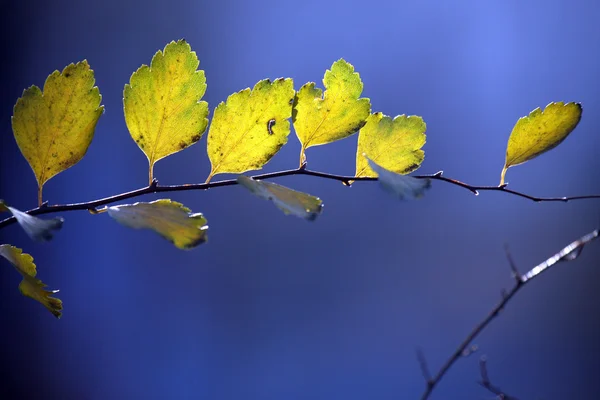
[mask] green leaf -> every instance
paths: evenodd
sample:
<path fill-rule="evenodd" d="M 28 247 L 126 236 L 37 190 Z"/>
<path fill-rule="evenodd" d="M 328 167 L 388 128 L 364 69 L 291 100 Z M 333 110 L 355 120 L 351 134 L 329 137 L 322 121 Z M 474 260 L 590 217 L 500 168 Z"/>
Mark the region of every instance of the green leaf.
<path fill-rule="evenodd" d="M 292 78 L 280 78 L 272 82 L 268 79 L 259 81 L 252 90 L 248 88 L 229 96 L 226 103 L 222 102 L 217 106 L 209 131 L 207 142 L 208 154 L 212 166 L 207 182 L 215 175 L 221 173 L 240 173 L 251 170 L 261 169 L 279 150 L 287 142 L 290 131 L 289 119 L 292 111 L 292 104 L 295 93 Z"/>
<path fill-rule="evenodd" d="M 422 197 L 426 191 L 431 187 L 431 179 L 427 178 L 421 179 L 396 173 L 388 170 L 380 166 L 371 160 L 367 160 L 372 170 L 377 174 L 380 185 L 383 189 L 393 196 L 401 200 L 410 199 L 414 199 Z"/>
<path fill-rule="evenodd" d="M 296 191 L 277 184 L 253 179 L 242 175 L 237 178 L 238 183 L 257 196 L 271 201 L 281 210 L 287 215 L 293 215 L 311 221 L 315 220 L 322 210 L 323 205 L 321 200 L 314 196 L 301 192 Z"/>
<path fill-rule="evenodd" d="M 509 138 L 507 148 L 505 164 L 501 174 L 500 185 L 504 185 L 506 171 L 510 167 L 521 164 L 538 156 L 556 147 L 574 130 L 581 118 L 582 108 L 580 103 L 553 102 L 547 105 L 543 111 L 538 107 L 527 116 L 520 118 L 515 125 Z"/>
<path fill-rule="evenodd" d="M 31 239 L 38 241 L 50 241 L 53 237 L 53 232 L 61 229 L 64 221 L 62 217 L 57 217 L 46 220 L 30 215 L 15 208 L 9 206 L 4 203 L 3 200 L 0 200 L 0 211 L 10 211 L 23 229 Z"/>
<path fill-rule="evenodd" d="M 424 153 L 421 147 L 425 144 L 426 138 L 425 134 L 426 124 L 420 116 L 409 116 L 403 115 L 397 116 L 393 119 L 379 112 L 369 116 L 365 125 L 359 132 L 356 160 L 356 176 L 377 177 L 376 172 L 370 167 L 367 159 L 363 154 L 382 167 L 390 171 L 400 174 L 407 174 L 418 169 L 424 159 Z"/>
<path fill-rule="evenodd" d="M 125 85 L 124 94 L 124 106 L 125 120 L 131 136 L 149 160 L 149 178 L 152 182 L 154 164 L 159 160 L 184 149 L 199 141 L 208 124 L 208 103 L 200 100 L 206 92 L 206 80 L 204 71 L 198 70 L 199 60 L 186 41 L 180 40 L 166 45 L 163 52 L 159 50 L 154 56 L 150 66 L 143 65 L 131 76 L 130 83 Z"/>
<path fill-rule="evenodd" d="M 37 301 L 46 307 L 55 317 L 60 318 L 62 314 L 62 301 L 50 296 L 58 292 L 58 290 L 48 291 L 44 289 L 46 286 L 43 282 L 35 278 L 37 273 L 35 264 L 31 255 L 22 252 L 22 249 L 6 244 L 0 245 L 0 255 L 10 262 L 23 277 L 19 287 L 22 294 Z"/>
<path fill-rule="evenodd" d="M 306 161 L 305 150 L 310 147 L 330 143 L 350 136 L 362 127 L 371 110 L 370 100 L 366 98 L 359 98 L 363 89 L 363 84 L 358 73 L 354 73 L 354 67 L 341 58 L 333 64 L 330 70 L 326 71 L 323 82 L 326 89 L 324 95 L 321 89 L 315 87 L 315 82 L 310 82 L 302 86 L 295 97 L 293 116 L 294 129 L 302 145 L 300 161 L 301 166 Z"/>
<path fill-rule="evenodd" d="M 201 213 L 193 213 L 180 203 L 165 198 L 151 202 L 139 202 L 130 204 L 107 207 L 108 214 L 121 224 L 136 229 L 149 229 L 156 232 L 180 249 L 190 249 L 206 242 L 208 226 L 207 221 Z"/>
<path fill-rule="evenodd" d="M 55 71 L 46 79 L 43 92 L 36 85 L 24 90 L 22 97 L 18 99 L 14 107 L 12 122 L 13 133 L 19 148 L 31 167 L 38 183 L 38 203 L 42 205 L 42 188 L 47 181 L 59 173 L 74 165 L 83 158 L 92 140 L 97 122 L 104 109 L 100 104 L 101 98 L 98 88 L 94 86 L 95 81 L 94 74 L 85 60 L 76 64 L 71 64 L 64 68 L 63 72 Z"/>

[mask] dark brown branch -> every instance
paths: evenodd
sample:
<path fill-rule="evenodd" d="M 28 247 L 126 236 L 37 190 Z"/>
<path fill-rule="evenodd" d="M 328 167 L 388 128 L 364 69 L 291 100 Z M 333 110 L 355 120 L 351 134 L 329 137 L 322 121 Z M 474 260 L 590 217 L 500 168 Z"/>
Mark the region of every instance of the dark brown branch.
<path fill-rule="evenodd" d="M 237 185 L 237 179 L 231 179 L 213 182 L 175 185 L 159 185 L 155 179 L 149 186 L 128 192 L 91 201 L 61 205 L 49 205 L 45 202 L 42 206 L 26 211 L 31 215 L 36 215 L 79 210 L 88 210 L 93 211 L 98 207 L 147 194 L 169 192 L 196 190 L 205 190 L 218 187 Z M 592 199 L 600 199 L 600 195 L 593 195 L 566 197 L 536 197 L 509 189 L 504 186 L 475 186 L 442 176 L 442 170 L 434 174 L 412 176 L 419 179 L 428 179 L 442 181 L 465 189 L 477 195 L 482 191 L 492 191 L 508 193 L 537 202 L 566 202 L 571 200 Z M 279 177 L 295 175 L 305 175 L 342 182 L 348 186 L 355 181 L 377 181 L 375 177 L 367 177 L 345 176 L 309 170 L 303 165 L 295 169 L 255 175 L 251 178 L 265 180 Z M 0 221 L 0 229 L 16 222 L 13 216 Z"/>
<path fill-rule="evenodd" d="M 497 396 L 497 399 L 502 400 L 518 400 L 516 397 L 508 395 L 502 390 L 498 387 L 492 384 L 489 378 L 489 375 L 487 369 L 487 360 L 485 356 L 481 357 L 479 362 L 481 377 L 479 384 L 490 392 Z"/>
<path fill-rule="evenodd" d="M 420 398 L 423 400 L 428 399 L 436 385 L 440 382 L 450 368 L 464 355 L 465 351 L 473 340 L 499 315 L 506 305 L 525 284 L 530 281 L 541 273 L 560 261 L 568 261 L 573 260 L 579 256 L 584 246 L 598 237 L 599 231 L 595 230 L 573 242 L 551 257 L 539 264 L 523 275 L 518 275 L 515 284 L 508 292 L 504 292 L 501 300 L 488 314 L 482 321 L 478 323 L 457 348 L 432 379 L 427 381 L 426 389 Z M 512 272 L 517 271 L 511 265 Z"/>

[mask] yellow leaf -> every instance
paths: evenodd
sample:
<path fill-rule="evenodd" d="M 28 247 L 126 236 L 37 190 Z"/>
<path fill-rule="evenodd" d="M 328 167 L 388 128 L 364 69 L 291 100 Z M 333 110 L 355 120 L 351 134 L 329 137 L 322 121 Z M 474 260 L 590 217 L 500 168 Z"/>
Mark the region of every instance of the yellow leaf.
<path fill-rule="evenodd" d="M 10 211 L 7 205 L 6 205 L 2 199 L 0 199 L 0 212 L 8 212 Z"/>
<path fill-rule="evenodd" d="M 42 187 L 52 177 L 74 165 L 83 158 L 92 140 L 97 122 L 104 109 L 100 104 L 101 98 L 98 88 L 94 86 L 95 77 L 86 60 L 75 64 L 69 64 L 61 73 L 54 71 L 46 80 L 43 92 L 36 85 L 24 90 L 22 97 L 18 99 L 14 107 L 12 122 L 13 132 L 18 146 L 34 172 L 38 185 L 38 203 L 42 205 Z"/>
<path fill-rule="evenodd" d="M 323 205 L 321 200 L 317 197 L 282 186 L 277 184 L 253 179 L 242 175 L 237 178 L 238 183 L 257 196 L 267 200 L 273 201 L 274 204 L 287 215 L 292 215 L 312 221 L 321 213 Z"/>
<path fill-rule="evenodd" d="M 359 98 L 363 89 L 363 84 L 358 73 L 354 73 L 354 67 L 341 58 L 333 64 L 330 70 L 326 71 L 323 82 L 326 89 L 324 95 L 321 89 L 315 88 L 315 82 L 310 82 L 302 86 L 295 97 L 293 117 L 294 128 L 302 146 L 301 151 L 300 166 L 306 161 L 305 150 L 310 147 L 330 143 L 350 136 L 362 127 L 370 113 L 371 106 L 368 98 Z"/>
<path fill-rule="evenodd" d="M 500 185 L 504 185 L 505 175 L 508 168 L 521 164 L 538 156 L 556 147 L 570 134 L 580 121 L 582 112 L 581 103 L 554 102 L 547 105 L 543 111 L 538 107 L 527 116 L 520 118 L 515 125 L 509 138 L 507 148 L 505 164 L 501 174 Z"/>
<path fill-rule="evenodd" d="M 159 160 L 184 149 L 199 141 L 208 124 L 208 103 L 200 100 L 206 92 L 206 80 L 204 71 L 198 70 L 199 60 L 187 42 L 180 40 L 166 45 L 163 52 L 159 50 L 154 56 L 150 66 L 143 65 L 131 76 L 130 83 L 125 85 L 124 94 L 124 110 L 126 123 L 131 136 L 149 160 L 149 181 L 153 182 L 153 165 Z"/>
<path fill-rule="evenodd" d="M 9 261 L 23 277 L 19 287 L 22 294 L 39 302 L 47 308 L 55 317 L 60 318 L 62 314 L 62 301 L 50 296 L 58 292 L 58 290 L 48 291 L 44 289 L 46 286 L 43 282 L 35 278 L 37 271 L 31 255 L 22 252 L 22 249 L 6 244 L 0 245 L 0 255 Z"/>
<path fill-rule="evenodd" d="M 208 154 L 212 167 L 206 182 L 210 181 L 213 176 L 220 173 L 240 173 L 251 170 L 261 169 L 279 150 L 287 142 L 290 131 L 290 125 L 288 120 L 291 116 L 292 105 L 295 92 L 292 79 L 288 78 L 279 78 L 272 82 L 267 79 L 259 81 L 252 90 L 248 88 L 229 96 L 226 103 L 222 102 L 216 107 L 209 131 L 207 142 Z"/>
<path fill-rule="evenodd" d="M 153 230 L 181 249 L 190 249 L 206 241 L 208 228 L 207 221 L 201 213 L 192 214 L 189 209 L 184 206 L 180 203 L 172 201 L 168 199 L 161 199 L 149 203 L 143 202 L 139 202 L 129 205 L 121 205 L 109 207 L 107 210 L 109 215 L 120 223 L 131 228 L 138 229 L 149 229 Z"/>
<path fill-rule="evenodd" d="M 400 174 L 407 174 L 418 169 L 424 158 L 424 153 L 421 147 L 426 143 L 426 124 L 420 116 L 407 116 L 403 115 L 397 116 L 393 119 L 378 112 L 369 116 L 365 125 L 359 133 L 356 161 L 356 176 L 376 177 L 376 173 L 370 166 L 367 159 L 364 155 L 385 169 Z"/>

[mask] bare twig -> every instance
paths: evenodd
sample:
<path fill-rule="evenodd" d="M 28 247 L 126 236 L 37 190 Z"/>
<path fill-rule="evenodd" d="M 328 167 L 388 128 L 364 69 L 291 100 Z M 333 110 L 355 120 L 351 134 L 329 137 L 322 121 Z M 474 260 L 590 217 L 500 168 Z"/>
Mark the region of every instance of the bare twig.
<path fill-rule="evenodd" d="M 428 381 L 426 388 L 421 397 L 422 400 L 428 399 L 436 385 L 440 382 L 450 368 L 461 358 L 471 342 L 496 318 L 506 305 L 525 284 L 530 281 L 541 273 L 560 261 L 569 261 L 573 260 L 579 256 L 584 246 L 598 237 L 599 233 L 598 228 L 573 242 L 551 257 L 534 267 L 524 275 L 518 275 L 514 285 L 509 291 L 504 292 L 501 300 L 488 314 L 481 322 L 476 325 L 436 374 L 433 379 Z M 515 269 L 514 262 L 511 268 L 514 274 Z"/>
<path fill-rule="evenodd" d="M 513 278 L 516 280 L 517 284 L 519 284 L 522 282 L 522 278 L 518 270 L 510 252 L 509 249 L 508 245 L 505 245 L 505 251 L 507 258 L 508 261 L 511 268 Z"/>
<path fill-rule="evenodd" d="M 232 179 L 213 182 L 175 185 L 161 185 L 154 179 L 148 186 L 135 190 L 95 200 L 85 202 L 60 205 L 50 205 L 46 202 L 40 206 L 26 211 L 31 215 L 36 215 L 79 210 L 86 210 L 93 211 L 98 207 L 147 194 L 196 190 L 205 190 L 218 187 L 237 185 L 237 179 Z M 502 192 L 518 196 L 536 202 L 567 202 L 572 200 L 593 199 L 600 199 L 600 195 L 590 195 L 567 197 L 536 197 L 506 188 L 506 185 L 498 186 L 473 186 L 457 180 L 444 177 L 442 171 L 429 175 L 417 175 L 412 177 L 419 179 L 428 179 L 442 181 L 465 189 L 477 195 L 482 191 Z M 342 182 L 349 187 L 353 181 L 377 181 L 376 177 L 366 177 L 348 176 L 325 173 L 306 169 L 306 165 L 304 163 L 300 168 L 256 175 L 251 178 L 266 180 L 285 176 L 300 175 L 305 175 Z M 0 229 L 17 222 L 13 216 L 0 221 Z"/>
<path fill-rule="evenodd" d="M 479 362 L 481 377 L 479 384 L 490 392 L 494 394 L 498 400 L 518 400 L 518 398 L 511 396 L 507 394 L 502 390 L 499 387 L 495 386 L 491 383 L 487 369 L 487 360 L 485 356 L 481 357 Z"/>
<path fill-rule="evenodd" d="M 432 376 L 429 370 L 427 362 L 424 354 L 422 349 L 421 348 L 417 348 L 416 353 L 417 357 L 421 370 L 423 376 L 427 384 L 428 385 L 432 384 Z"/>

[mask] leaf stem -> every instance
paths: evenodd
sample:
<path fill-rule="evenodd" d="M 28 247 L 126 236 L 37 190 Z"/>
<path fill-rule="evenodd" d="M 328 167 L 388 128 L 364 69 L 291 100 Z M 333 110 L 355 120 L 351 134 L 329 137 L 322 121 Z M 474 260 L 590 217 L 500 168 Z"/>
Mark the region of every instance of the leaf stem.
<path fill-rule="evenodd" d="M 175 185 L 160 185 L 152 180 L 148 186 L 135 190 L 91 201 L 60 205 L 48 205 L 40 203 L 39 207 L 26 211 L 31 215 L 47 214 L 66 211 L 89 210 L 102 206 L 147 194 L 195 190 L 204 190 L 217 187 L 238 185 L 237 179 L 233 179 L 211 182 L 213 176 L 211 172 L 205 183 L 198 183 Z M 502 192 L 521 197 L 536 202 L 566 202 L 574 200 L 591 199 L 600 199 L 600 194 L 566 197 L 537 197 L 506 188 L 506 185 L 500 186 L 475 186 L 453 179 L 442 176 L 442 172 L 428 175 L 410 175 L 418 179 L 430 179 L 445 182 L 465 189 L 476 195 L 481 191 Z M 333 180 L 341 182 L 364 181 L 377 181 L 377 177 L 364 177 L 339 175 L 305 169 L 303 164 L 300 168 L 250 176 L 254 179 L 260 179 L 264 180 L 293 175 L 307 175 L 329 180 Z M 0 221 L 0 229 L 17 222 L 13 216 Z M 41 188 L 39 188 L 39 199 L 41 199 Z"/>
<path fill-rule="evenodd" d="M 42 193 L 43 189 L 43 185 L 38 184 L 38 204 L 38 208 L 42 206 L 43 202 L 43 197 Z"/>
<path fill-rule="evenodd" d="M 301 168 L 306 165 L 306 157 L 305 152 L 306 148 L 303 146 L 302 146 L 300 154 L 300 159 L 299 168 Z"/>
<path fill-rule="evenodd" d="M 508 168 L 505 165 L 502 170 L 501 175 L 500 186 L 506 185 L 505 184 L 505 175 L 507 171 Z"/>

